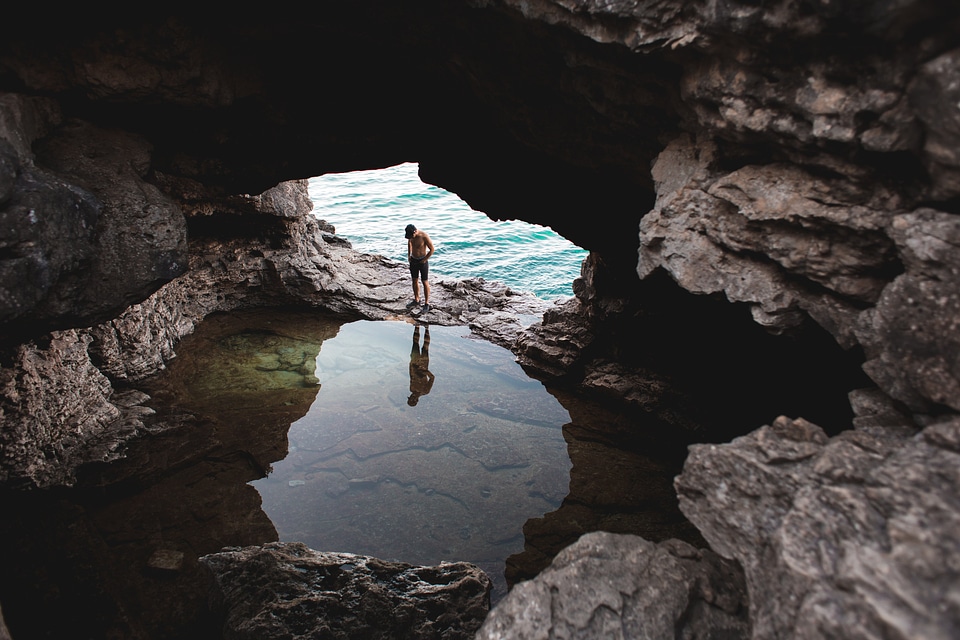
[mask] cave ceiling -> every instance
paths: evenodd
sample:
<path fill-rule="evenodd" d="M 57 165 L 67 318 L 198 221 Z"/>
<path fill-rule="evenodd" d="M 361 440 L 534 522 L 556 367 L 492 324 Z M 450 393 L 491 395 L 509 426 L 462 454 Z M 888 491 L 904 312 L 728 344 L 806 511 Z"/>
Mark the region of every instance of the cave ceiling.
<path fill-rule="evenodd" d="M 131 210 L 119 180 L 110 199 L 106 175 L 123 175 L 146 213 L 168 206 L 154 188 L 175 203 L 262 192 L 284 181 L 417 161 L 422 180 L 453 192 L 493 219 L 518 219 L 549 226 L 628 278 L 661 266 L 691 292 L 723 290 L 729 299 L 755 303 L 755 319 L 772 326 L 802 307 L 842 340 L 849 340 L 851 319 L 864 303 L 860 289 L 760 247 L 747 247 L 742 233 L 788 235 L 754 219 L 736 233 L 718 228 L 709 241 L 736 263 L 759 259 L 767 283 L 801 281 L 797 295 L 782 303 L 760 291 L 736 292 L 742 274 L 715 283 L 685 282 L 682 271 L 707 254 L 672 266 L 655 229 L 675 223 L 664 217 L 648 225 L 647 263 L 638 263 L 640 221 L 656 208 L 669 213 L 671 188 L 684 199 L 693 247 L 701 214 L 722 226 L 730 203 L 750 212 L 724 175 L 781 185 L 795 176 L 827 185 L 831 205 L 862 206 L 873 192 L 877 219 L 927 203 L 951 212 L 960 198 L 960 160 L 952 152 L 954 115 L 935 106 L 949 103 L 949 82 L 941 82 L 934 62 L 950 67 L 950 50 L 960 45 L 959 8 L 928 0 L 818 3 L 612 2 L 541 0 L 429 0 L 413 3 L 362 1 L 227 12 L 167 7 L 106 13 L 75 6 L 51 12 L 40 6 L 18 6 L 0 46 L 0 91 L 6 104 L 0 158 L 21 187 L 0 186 L 0 203 L 24 216 L 41 192 L 55 194 L 89 219 L 115 217 L 114 228 L 123 233 L 120 209 Z M 75 276 L 107 246 L 82 220 L 72 219 L 61 237 L 11 227 L 8 253 L 31 251 L 45 241 L 50 249 L 34 261 L 37 273 L 20 273 L 14 259 L 3 278 L 61 289 L 55 302 L 24 299 L 3 317 L 29 317 L 29 305 L 48 306 L 41 314 L 80 323 L 111 311 L 89 279 Z M 117 286 L 117 304 L 130 304 L 184 270 L 183 229 L 169 216 L 157 224 L 165 240 L 155 244 L 137 224 L 152 270 Z M 123 250 L 96 269 L 105 278 L 124 279 Z M 888 279 L 900 269 L 895 257 L 872 269 Z M 820 303 L 818 288 L 826 282 L 839 290 Z M 57 248 L 66 244 L 80 247 L 70 255 Z"/>
<path fill-rule="evenodd" d="M 679 67 L 658 58 L 634 56 L 626 47 L 601 45 L 560 26 L 524 21 L 514 10 L 471 7 L 468 3 L 430 2 L 400 5 L 376 2 L 351 2 L 288 13 L 235 12 L 213 16 L 189 13 L 99 16 L 77 11 L 25 22 L 22 30 L 4 43 L 0 64 L 0 87 L 57 97 L 66 117 L 77 117 L 109 128 L 119 127 L 146 136 L 153 148 L 153 171 L 202 183 L 212 193 L 258 193 L 282 181 L 344 171 L 382 167 L 408 161 L 420 163 L 423 179 L 457 193 L 472 206 L 498 219 L 517 218 L 551 226 L 586 248 L 604 248 L 613 243 L 633 244 L 638 218 L 654 201 L 649 165 L 678 126 L 677 78 Z M 584 218 L 597 221 L 603 211 L 604 225 L 582 223 Z"/>

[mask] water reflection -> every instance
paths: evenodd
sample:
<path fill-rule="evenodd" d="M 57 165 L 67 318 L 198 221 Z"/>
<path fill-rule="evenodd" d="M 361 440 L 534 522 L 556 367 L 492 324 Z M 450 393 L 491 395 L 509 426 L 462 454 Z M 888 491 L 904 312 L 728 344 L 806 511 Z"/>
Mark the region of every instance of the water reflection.
<path fill-rule="evenodd" d="M 429 326 L 425 326 L 423 344 L 420 344 L 420 325 L 414 325 L 413 342 L 410 358 L 409 372 L 410 380 L 410 395 L 407 400 L 407 404 L 415 407 L 421 396 L 429 393 L 433 385 L 435 378 L 434 374 L 429 371 L 429 357 L 430 337 Z"/>
<path fill-rule="evenodd" d="M 158 413 L 146 417 L 147 431 L 126 450 L 124 458 L 109 464 L 91 465 L 82 470 L 76 487 L 34 492 L 0 492 L 0 567 L 0 604 L 13 638 L 158 638 L 219 637 L 217 623 L 208 617 L 209 578 L 197 558 L 229 546 L 255 545 L 277 540 L 277 531 L 261 508 L 259 495 L 247 482 L 263 476 L 270 463 L 286 455 L 289 423 L 304 415 L 320 389 L 314 374 L 316 356 L 323 341 L 335 335 L 342 321 L 311 314 L 265 310 L 210 317 L 177 348 L 178 355 L 165 373 L 141 386 L 153 396 L 149 404 Z"/>
<path fill-rule="evenodd" d="M 263 498 L 263 508 L 277 528 L 280 540 L 299 540 L 316 549 L 359 553 L 416 564 L 434 564 L 444 560 L 467 560 L 485 569 L 495 583 L 495 600 L 506 593 L 505 558 L 523 550 L 523 524 L 557 508 L 568 492 L 570 463 L 562 430 L 570 415 L 540 383 L 527 377 L 508 350 L 465 336 L 467 328 L 414 325 L 412 347 L 409 323 L 358 321 L 342 326 L 336 338 L 324 342 L 315 366 L 321 389 L 306 415 L 289 426 L 289 456 L 275 463 L 269 476 L 253 483 Z"/>
<path fill-rule="evenodd" d="M 527 377 L 507 350 L 465 336 L 467 329 L 388 322 L 351 322 L 310 312 L 255 310 L 209 317 L 180 344 L 167 372 L 138 386 L 152 396 L 144 436 L 131 444 L 122 461 L 85 467 L 75 488 L 41 492 L 0 491 L 0 603 L 14 638 L 107 637 L 140 638 L 216 637 L 217 623 L 207 615 L 208 579 L 196 559 L 225 547 L 298 539 L 319 550 L 356 552 L 428 565 L 446 559 L 475 561 L 496 581 L 495 601 L 508 586 L 537 575 L 559 550 L 590 530 L 635 533 L 653 541 L 677 536 L 699 545 L 697 533 L 679 512 L 671 483 L 685 457 L 685 443 L 664 438 L 664 427 L 543 386 Z M 414 407 L 409 404 L 414 360 L 421 358 L 434 379 Z"/>

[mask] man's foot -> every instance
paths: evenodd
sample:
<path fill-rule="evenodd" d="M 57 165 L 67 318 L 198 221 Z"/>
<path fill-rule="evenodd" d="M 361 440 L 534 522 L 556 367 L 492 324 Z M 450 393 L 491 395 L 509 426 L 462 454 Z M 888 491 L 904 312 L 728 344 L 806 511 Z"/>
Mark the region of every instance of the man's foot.
<path fill-rule="evenodd" d="M 425 313 L 429 311 L 431 307 L 429 303 L 425 303 L 422 308 L 422 312 Z"/>
<path fill-rule="evenodd" d="M 407 309 L 411 309 L 416 306 L 420 306 L 420 302 L 417 300 L 411 300 L 413 301 L 408 302 L 406 306 Z"/>

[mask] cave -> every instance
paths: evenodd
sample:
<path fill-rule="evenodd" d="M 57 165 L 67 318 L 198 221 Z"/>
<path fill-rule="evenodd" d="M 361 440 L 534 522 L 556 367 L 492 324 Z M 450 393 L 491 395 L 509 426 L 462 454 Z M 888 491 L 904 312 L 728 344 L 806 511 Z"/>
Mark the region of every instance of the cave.
<path fill-rule="evenodd" d="M 420 2 L 413 6 L 368 0 L 348 4 L 220 13 L 157 8 L 145 13 L 18 7 L 0 49 L 0 482 L 14 499 L 73 485 L 86 465 L 122 459 L 150 415 L 136 384 L 164 367 L 181 339 L 209 314 L 235 309 L 288 306 L 383 320 L 402 307 L 403 267 L 352 252 L 332 227 L 309 216 L 304 183 L 312 176 L 417 162 L 422 181 L 448 190 L 494 220 L 522 220 L 546 226 L 590 252 L 564 306 L 547 309 L 522 296 L 468 280 L 442 288 L 447 324 L 459 324 L 515 353 L 519 364 L 549 387 L 657 424 L 690 451 L 675 485 L 682 511 L 703 537 L 702 549 L 614 537 L 583 538 L 542 575 L 524 582 L 489 614 L 479 637 L 521 637 L 523 612 L 540 610 L 542 593 L 556 592 L 578 556 L 615 560 L 623 603 L 613 618 L 653 636 L 664 618 L 646 614 L 645 575 L 656 575 L 660 606 L 680 611 L 670 622 L 731 637 L 950 636 L 960 625 L 952 590 L 960 574 L 948 559 L 959 551 L 956 465 L 960 451 L 960 272 L 958 71 L 960 64 L 960 9 L 937 2 L 627 3 L 493 0 Z M 600 593 L 576 610 L 556 609 L 539 623 L 599 635 L 610 609 Z M 676 575 L 704 585 L 703 570 L 737 597 L 704 592 L 664 606 Z M 620 555 L 666 563 L 634 572 Z M 543 316 L 534 326 L 518 326 L 517 314 Z"/>

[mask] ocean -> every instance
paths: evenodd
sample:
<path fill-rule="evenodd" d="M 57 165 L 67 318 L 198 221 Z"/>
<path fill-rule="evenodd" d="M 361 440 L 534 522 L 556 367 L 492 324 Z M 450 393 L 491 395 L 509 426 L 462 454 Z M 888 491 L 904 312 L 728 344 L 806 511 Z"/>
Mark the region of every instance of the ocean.
<path fill-rule="evenodd" d="M 434 243 L 436 252 L 431 261 L 431 275 L 459 278 L 478 277 L 490 281 L 499 281 L 516 290 L 532 293 L 545 300 L 572 297 L 572 281 L 579 276 L 581 264 L 588 252 L 576 246 L 549 228 L 518 221 L 493 221 L 484 214 L 472 209 L 455 194 L 420 181 L 416 163 L 407 163 L 388 168 L 320 176 L 309 180 L 309 193 L 314 205 L 313 215 L 335 226 L 338 235 L 348 239 L 356 250 L 406 262 L 405 225 L 412 224 L 428 233 Z"/>

